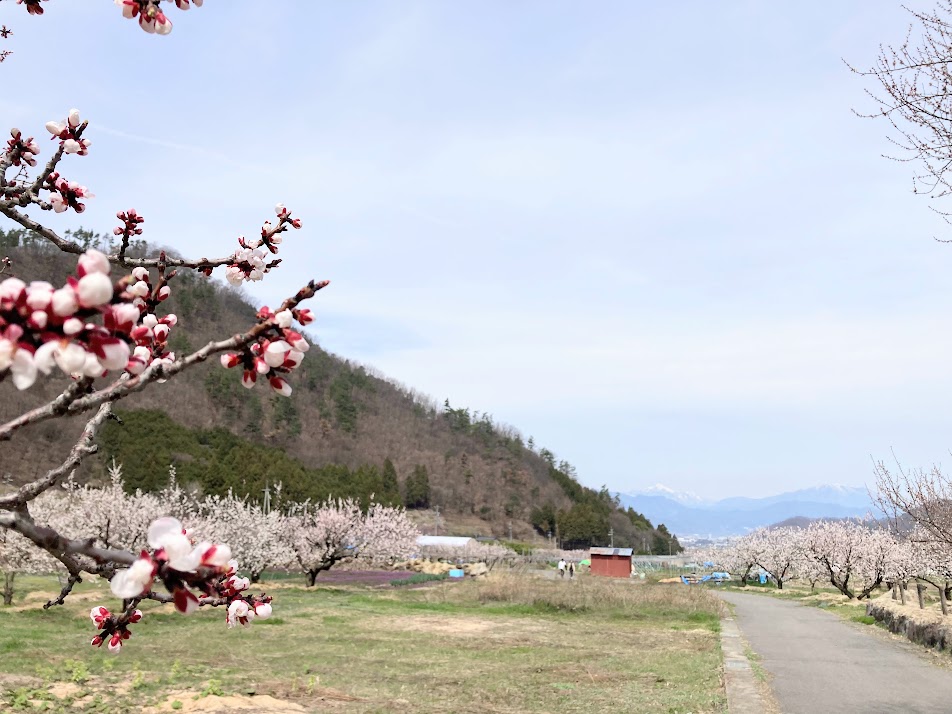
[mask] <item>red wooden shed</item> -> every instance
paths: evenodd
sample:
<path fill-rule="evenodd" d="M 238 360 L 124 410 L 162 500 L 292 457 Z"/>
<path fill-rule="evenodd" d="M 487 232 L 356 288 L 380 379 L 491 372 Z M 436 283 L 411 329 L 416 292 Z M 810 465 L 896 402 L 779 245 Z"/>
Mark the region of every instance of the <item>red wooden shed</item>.
<path fill-rule="evenodd" d="M 591 548 L 590 552 L 591 568 L 591 574 L 612 577 L 629 578 L 631 573 L 631 561 L 633 553 L 633 548 Z"/>

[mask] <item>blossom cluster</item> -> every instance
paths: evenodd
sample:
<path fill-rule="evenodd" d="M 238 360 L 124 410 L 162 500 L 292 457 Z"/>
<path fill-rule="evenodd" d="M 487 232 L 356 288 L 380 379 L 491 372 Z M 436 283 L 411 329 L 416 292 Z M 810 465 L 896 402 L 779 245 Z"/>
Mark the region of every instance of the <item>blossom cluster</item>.
<path fill-rule="evenodd" d="M 5 25 L 0 25 L 0 39 L 7 39 L 13 34 L 11 30 Z M 12 51 L 6 50 L 0 50 L 0 64 L 8 57 L 12 54 Z"/>
<path fill-rule="evenodd" d="M 90 617 L 93 623 L 102 632 L 93 637 L 90 644 L 95 647 L 100 647 L 103 643 L 108 641 L 107 650 L 114 654 L 119 654 L 123 642 L 132 636 L 127 625 L 138 623 L 142 618 L 142 612 L 137 609 L 127 615 L 114 616 L 106 607 L 96 606 L 90 610 Z"/>
<path fill-rule="evenodd" d="M 88 149 L 91 143 L 89 140 L 80 137 L 85 127 L 86 123 L 81 120 L 79 110 L 74 108 L 69 111 L 66 121 L 50 121 L 45 124 L 46 128 L 52 135 L 51 139 L 60 139 L 61 145 L 65 153 L 76 154 L 83 156 L 88 155 Z"/>
<path fill-rule="evenodd" d="M 218 587 L 218 595 L 227 602 L 226 623 L 230 629 L 237 625 L 248 626 L 255 617 L 266 619 L 272 615 L 272 597 L 262 594 L 258 597 L 242 594 L 251 587 L 250 579 L 236 575 L 238 561 L 232 560 L 229 564 L 229 570 Z"/>
<path fill-rule="evenodd" d="M 6 149 L 6 156 L 11 165 L 16 166 L 26 165 L 32 167 L 36 166 L 35 156 L 41 152 L 33 137 L 28 137 L 24 139 L 21 132 L 18 128 L 13 128 L 10 133 L 12 138 L 7 142 Z"/>
<path fill-rule="evenodd" d="M 69 376 L 96 378 L 114 370 L 126 369 L 133 374 L 139 374 L 157 358 L 171 362 L 175 356 L 165 350 L 169 329 L 177 323 L 174 314 L 158 318 L 152 313 L 143 314 L 152 303 L 168 296 L 167 285 L 152 292 L 147 270 L 139 268 L 115 285 L 110 277 L 111 266 L 106 256 L 99 251 L 90 250 L 79 257 L 76 277 L 70 277 L 65 285 L 58 289 L 48 282 L 36 281 L 27 284 L 13 276 L 0 282 L 0 380 L 9 374 L 20 391 L 33 385 L 39 373 L 49 374 L 55 365 Z M 90 321 L 101 317 L 101 325 Z"/>
<path fill-rule="evenodd" d="M 116 596 L 126 599 L 141 597 L 149 593 L 154 579 L 158 574 L 172 596 L 176 609 L 187 614 L 198 608 L 200 602 L 188 587 L 191 576 L 201 569 L 220 575 L 231 559 L 231 549 L 226 545 L 203 542 L 194 547 L 181 523 L 176 518 L 164 517 L 153 521 L 148 530 L 147 541 L 152 553 L 144 550 L 130 568 L 117 571 L 111 582 L 111 590 Z"/>
<path fill-rule="evenodd" d="M 284 396 L 290 396 L 292 389 L 284 376 L 299 366 L 309 345 L 302 335 L 291 328 L 294 319 L 304 326 L 313 321 L 313 316 L 309 309 L 287 309 L 274 314 L 266 305 L 257 313 L 258 321 L 272 321 L 277 339 L 262 336 L 239 353 L 224 353 L 220 359 L 223 367 L 232 368 L 242 364 L 244 369 L 241 383 L 248 388 L 254 387 L 259 375 L 265 377 L 274 391 Z"/>
<path fill-rule="evenodd" d="M 273 226 L 269 220 L 262 225 L 260 239 L 250 243 L 241 235 L 238 240 L 240 248 L 234 253 L 233 260 L 226 268 L 225 277 L 232 285 L 240 285 L 245 281 L 258 281 L 281 261 L 266 262 L 267 253 L 276 254 L 283 238 L 278 234 L 286 231 L 289 226 L 299 230 L 302 225 L 301 219 L 291 217 L 291 211 L 279 203 L 274 207 L 279 223 Z"/>
<path fill-rule="evenodd" d="M 145 31 L 151 34 L 168 35 L 172 29 L 172 24 L 160 7 L 160 0 L 114 0 L 115 4 L 121 8 L 123 16 L 128 19 L 138 18 L 139 26 Z M 188 10 L 190 6 L 189 0 L 172 0 L 180 10 Z M 190 0 L 197 8 L 202 6 L 204 0 Z"/>
<path fill-rule="evenodd" d="M 117 571 L 110 583 L 112 593 L 126 601 L 150 595 L 154 579 L 159 578 L 172 596 L 176 610 L 184 614 L 194 612 L 201 604 L 193 589 L 200 591 L 208 600 L 208 604 L 226 606 L 226 624 L 230 627 L 249 624 L 256 617 L 267 619 L 272 613 L 272 598 L 266 595 L 254 596 L 245 593 L 250 587 L 250 580 L 237 574 L 238 565 L 228 545 L 204 541 L 195 545 L 178 519 L 170 517 L 161 517 L 152 522 L 148 529 L 147 540 L 151 553 L 145 549 L 129 568 Z M 108 623 L 108 610 L 100 616 Z"/>
<path fill-rule="evenodd" d="M 77 213 L 85 212 L 85 205 L 78 200 L 82 198 L 93 198 L 94 196 L 87 187 L 81 185 L 74 181 L 69 181 L 62 177 L 59 173 L 54 171 L 46 179 L 46 187 L 50 192 L 50 206 L 55 213 L 62 213 L 71 208 Z"/>
<path fill-rule="evenodd" d="M 17 4 L 24 4 L 26 7 L 29 14 L 34 15 L 43 15 L 44 10 L 40 3 L 46 0 L 17 0 Z"/>

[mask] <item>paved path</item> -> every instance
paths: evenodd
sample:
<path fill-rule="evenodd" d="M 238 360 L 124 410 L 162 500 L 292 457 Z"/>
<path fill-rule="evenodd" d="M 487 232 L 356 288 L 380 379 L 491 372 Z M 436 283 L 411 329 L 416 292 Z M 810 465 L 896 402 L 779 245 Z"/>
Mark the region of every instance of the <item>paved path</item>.
<path fill-rule="evenodd" d="M 952 710 L 952 672 L 931 664 L 915 651 L 916 644 L 891 641 L 843 621 L 837 616 L 819 609 L 767 596 L 732 592 L 719 592 L 721 597 L 734 605 L 737 623 L 751 647 L 761 658 L 761 664 L 771 676 L 771 684 L 783 714 L 815 714 L 819 712 L 842 714 L 949 714 Z"/>

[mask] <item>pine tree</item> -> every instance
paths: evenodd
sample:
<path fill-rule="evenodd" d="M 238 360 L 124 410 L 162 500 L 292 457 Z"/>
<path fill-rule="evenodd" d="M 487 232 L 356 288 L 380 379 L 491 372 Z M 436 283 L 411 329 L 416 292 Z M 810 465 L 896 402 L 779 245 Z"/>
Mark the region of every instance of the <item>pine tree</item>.
<path fill-rule="evenodd" d="M 386 458 L 383 467 L 381 491 L 378 501 L 386 505 L 399 505 L 401 499 L 399 486 L 398 475 L 394 465 L 390 458 Z"/>
<path fill-rule="evenodd" d="M 422 465 L 417 465 L 414 469 L 413 473 L 407 478 L 405 485 L 405 494 L 404 503 L 407 508 L 428 508 L 430 505 L 430 489 L 428 475 L 426 467 Z"/>

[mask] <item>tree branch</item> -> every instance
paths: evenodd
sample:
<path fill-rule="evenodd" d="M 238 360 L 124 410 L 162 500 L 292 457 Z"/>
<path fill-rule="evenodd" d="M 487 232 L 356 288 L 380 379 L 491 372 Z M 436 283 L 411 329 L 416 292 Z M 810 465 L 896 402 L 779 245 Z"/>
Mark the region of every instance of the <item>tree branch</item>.
<path fill-rule="evenodd" d="M 12 509 L 30 501 L 56 484 L 61 478 L 79 465 L 86 456 L 96 452 L 98 448 L 93 441 L 100 427 L 111 415 L 111 400 L 101 405 L 96 414 L 87 422 L 79 439 L 71 450 L 66 460 L 59 466 L 51 470 L 44 476 L 32 482 L 21 487 L 14 493 L 0 497 L 0 509 Z"/>
<path fill-rule="evenodd" d="M 151 383 L 161 379 L 167 379 L 190 367 L 207 360 L 211 355 L 229 350 L 234 350 L 247 345 L 275 326 L 275 320 L 271 319 L 257 324 L 246 332 L 226 340 L 211 343 L 182 359 L 169 364 L 156 360 L 140 374 L 136 376 L 124 374 L 109 387 L 72 401 L 63 410 L 60 397 L 48 404 L 30 411 L 0 426 L 0 441 L 9 439 L 15 431 L 27 425 L 41 422 L 66 414 L 72 415 L 81 413 L 108 402 L 113 402 L 143 389 Z M 275 312 L 293 309 L 302 301 L 311 297 L 319 290 L 328 285 L 330 281 L 311 281 L 292 297 L 286 299 Z"/>

